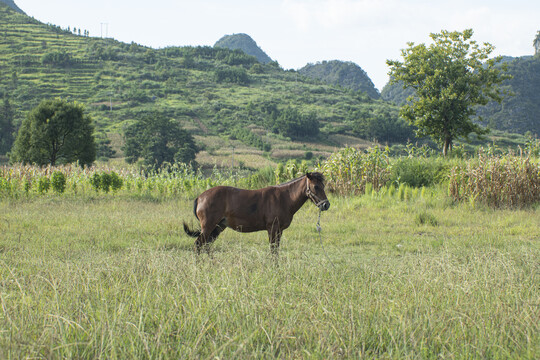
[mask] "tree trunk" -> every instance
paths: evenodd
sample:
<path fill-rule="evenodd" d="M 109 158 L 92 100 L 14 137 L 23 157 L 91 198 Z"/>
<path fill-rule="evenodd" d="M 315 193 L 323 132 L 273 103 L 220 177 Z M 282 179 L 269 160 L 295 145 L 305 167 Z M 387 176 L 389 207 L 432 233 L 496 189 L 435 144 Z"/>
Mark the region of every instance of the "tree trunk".
<path fill-rule="evenodd" d="M 443 156 L 446 157 L 448 153 L 452 146 L 452 138 L 450 137 L 446 137 L 444 141 L 443 150 Z"/>

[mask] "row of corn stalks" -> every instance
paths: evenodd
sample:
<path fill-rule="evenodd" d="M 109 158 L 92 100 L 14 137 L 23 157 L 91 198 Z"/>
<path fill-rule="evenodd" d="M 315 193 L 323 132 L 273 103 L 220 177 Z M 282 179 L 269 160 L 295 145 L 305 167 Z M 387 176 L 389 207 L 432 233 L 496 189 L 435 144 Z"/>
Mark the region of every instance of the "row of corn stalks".
<path fill-rule="evenodd" d="M 468 201 L 472 203 L 478 202 L 494 207 L 505 207 L 518 208 L 530 206 L 540 202 L 540 164 L 537 158 L 526 156 L 500 155 L 492 157 L 481 152 L 478 157 L 467 162 L 463 165 L 452 168 L 449 178 L 448 191 L 450 196 L 457 201 Z"/>

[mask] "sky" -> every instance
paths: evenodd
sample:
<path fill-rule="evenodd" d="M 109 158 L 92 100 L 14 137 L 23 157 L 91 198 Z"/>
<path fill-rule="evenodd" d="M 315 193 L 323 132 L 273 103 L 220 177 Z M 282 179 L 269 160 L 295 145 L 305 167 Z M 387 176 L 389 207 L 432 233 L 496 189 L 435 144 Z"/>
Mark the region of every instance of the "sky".
<path fill-rule="evenodd" d="M 327 60 L 351 61 L 362 67 L 380 91 L 388 81 L 386 59 L 401 60 L 401 49 L 407 48 L 407 42 L 430 43 L 430 33 L 437 33 L 442 30 L 459 31 L 470 28 L 474 30 L 473 39 L 480 43 L 488 42 L 496 47 L 494 55 L 522 56 L 534 54 L 533 41 L 540 28 L 540 0 L 453 0 L 449 1 L 427 0 L 179 0 L 15 0 L 16 4 L 28 15 L 42 22 L 60 26 L 88 30 L 93 37 L 108 36 L 127 43 L 133 42 L 155 48 L 171 46 L 212 46 L 224 35 L 243 33 L 250 35 L 265 52 L 285 69 L 299 69 L 307 64 Z"/>

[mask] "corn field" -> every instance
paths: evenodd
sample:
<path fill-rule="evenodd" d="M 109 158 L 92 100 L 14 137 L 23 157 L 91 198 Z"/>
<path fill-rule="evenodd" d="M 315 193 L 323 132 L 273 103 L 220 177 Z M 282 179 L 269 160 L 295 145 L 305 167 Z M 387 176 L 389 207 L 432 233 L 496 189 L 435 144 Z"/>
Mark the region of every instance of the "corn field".
<path fill-rule="evenodd" d="M 348 147 L 333 154 L 314 169 L 323 173 L 326 178 L 328 192 L 343 195 L 368 195 L 372 197 L 381 192 L 381 196 L 395 195 L 399 200 L 407 200 L 409 193 L 417 192 L 427 186 L 447 186 L 449 198 L 458 202 L 481 203 L 493 207 L 519 208 L 533 205 L 540 202 L 540 166 L 538 158 L 531 152 L 521 156 L 510 154 L 498 155 L 489 150 L 479 152 L 477 157 L 458 161 L 426 156 L 391 158 L 387 149 L 375 147 L 363 151 Z M 76 164 L 53 167 L 44 167 L 15 165 L 0 167 L 0 196 L 13 198 L 52 195 L 79 195 L 94 196 L 99 194 L 112 196 L 116 195 L 148 197 L 161 199 L 176 198 L 192 199 L 205 190 L 218 185 L 225 185 L 251 189 L 258 188 L 283 182 L 301 175 L 309 170 L 307 163 L 291 160 L 274 168 L 261 169 L 254 173 L 239 176 L 216 169 L 208 176 L 183 164 L 170 165 L 158 170 L 143 170 L 132 167 L 121 168 L 102 166 L 83 168 Z"/>
<path fill-rule="evenodd" d="M 469 161 L 463 166 L 457 166 L 451 169 L 450 178 L 448 186 L 449 194 L 455 201 L 468 201 L 472 204 L 479 202 L 497 208 L 502 207 L 521 208 L 540 202 L 540 165 L 537 159 L 531 156 L 497 155 L 487 155 L 480 151 L 477 158 Z"/>

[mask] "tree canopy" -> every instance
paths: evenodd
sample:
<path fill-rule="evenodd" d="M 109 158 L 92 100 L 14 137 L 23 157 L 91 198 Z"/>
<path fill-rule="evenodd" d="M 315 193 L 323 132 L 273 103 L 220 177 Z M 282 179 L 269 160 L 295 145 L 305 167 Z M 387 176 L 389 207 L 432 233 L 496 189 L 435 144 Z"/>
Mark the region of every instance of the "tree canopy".
<path fill-rule="evenodd" d="M 70 102 L 60 99 L 42 101 L 36 108 L 31 111 L 23 121 L 20 128 L 11 153 L 11 161 L 41 165 L 53 165 L 69 163 L 77 161 L 82 165 L 89 165 L 94 162 L 96 154 L 93 123 L 91 118 L 85 114 L 83 105 L 75 102 Z"/>
<path fill-rule="evenodd" d="M 14 134 L 15 128 L 13 123 L 14 117 L 14 112 L 8 97 L 4 96 L 3 102 L 0 106 L 0 154 L 6 154 L 11 148 L 13 144 L 14 138 Z"/>
<path fill-rule="evenodd" d="M 154 112 L 144 116 L 138 121 L 127 127 L 124 132 L 125 141 L 124 150 L 127 163 L 135 163 L 139 158 L 143 159 L 145 165 L 157 168 L 161 167 L 164 162 L 173 163 L 177 162 L 186 163 L 194 163 L 197 150 L 193 137 L 187 131 L 183 129 L 177 121 L 170 119 L 162 113 L 158 112 Z"/>
<path fill-rule="evenodd" d="M 502 90 L 496 86 L 508 78 L 501 70 L 506 70 L 505 66 L 495 67 L 503 59 L 499 57 L 488 59 L 494 49 L 493 45 L 485 42 L 482 46 L 472 39 L 473 29 L 468 29 L 461 32 L 450 32 L 444 30 L 440 33 L 430 35 L 433 41 L 431 45 L 408 43 L 409 48 L 402 50 L 403 62 L 386 60 L 391 69 L 390 75 L 393 82 L 402 81 L 404 86 L 414 88 L 416 97 L 409 97 L 408 102 L 400 109 L 400 115 L 418 128 L 417 132 L 418 136 L 429 136 L 442 146 L 443 154 L 447 154 L 454 140 L 460 136 L 467 137 L 470 133 L 485 134 L 487 130 L 474 123 L 471 118 L 475 113 L 474 105 L 486 105 L 491 98 L 499 103 L 502 99 Z"/>

